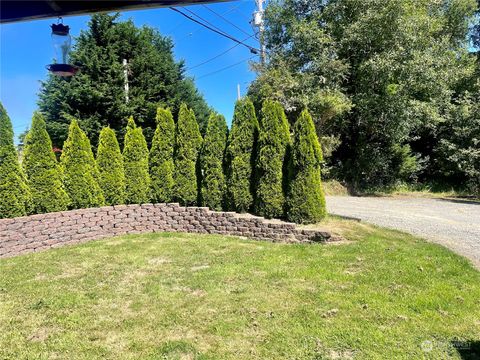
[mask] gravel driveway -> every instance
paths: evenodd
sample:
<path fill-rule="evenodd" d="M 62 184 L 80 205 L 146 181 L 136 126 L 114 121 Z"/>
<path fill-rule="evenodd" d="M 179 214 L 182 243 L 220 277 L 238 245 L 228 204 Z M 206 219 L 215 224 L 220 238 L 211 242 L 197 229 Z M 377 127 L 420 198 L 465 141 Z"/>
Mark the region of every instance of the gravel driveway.
<path fill-rule="evenodd" d="M 476 267 L 480 269 L 480 202 L 472 202 L 460 200 L 403 197 L 399 198 L 372 197 L 327 196 L 327 210 L 333 214 L 359 218 L 363 221 L 386 227 L 400 230 L 420 236 L 426 239 L 444 246 L 470 259 Z"/>

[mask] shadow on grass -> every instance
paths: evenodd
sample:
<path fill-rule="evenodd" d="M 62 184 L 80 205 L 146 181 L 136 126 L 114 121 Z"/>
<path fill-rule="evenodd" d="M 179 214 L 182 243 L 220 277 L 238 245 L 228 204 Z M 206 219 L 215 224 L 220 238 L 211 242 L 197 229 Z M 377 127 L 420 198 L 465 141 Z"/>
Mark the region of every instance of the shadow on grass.
<path fill-rule="evenodd" d="M 480 360 L 480 340 L 460 341 L 455 340 L 457 341 L 452 341 L 452 344 L 460 356 L 462 360 Z"/>
<path fill-rule="evenodd" d="M 480 200 L 479 200 L 474 197 L 470 197 L 472 198 L 439 198 L 438 200 L 451 202 L 456 203 L 472 205 L 480 205 Z"/>

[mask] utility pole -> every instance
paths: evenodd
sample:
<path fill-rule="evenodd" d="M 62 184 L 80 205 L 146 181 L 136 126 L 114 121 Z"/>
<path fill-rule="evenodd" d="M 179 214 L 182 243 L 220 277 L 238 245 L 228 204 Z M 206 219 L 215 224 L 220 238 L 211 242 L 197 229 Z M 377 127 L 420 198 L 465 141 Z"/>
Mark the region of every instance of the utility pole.
<path fill-rule="evenodd" d="M 237 100 L 240 100 L 241 98 L 240 88 L 240 84 L 237 84 Z"/>
<path fill-rule="evenodd" d="M 124 75 L 124 81 L 125 99 L 126 103 L 130 102 L 129 101 L 129 90 L 128 71 L 128 64 L 127 59 L 123 59 Z"/>
<path fill-rule="evenodd" d="M 261 62 L 262 65 L 265 64 L 266 56 L 266 50 L 264 40 L 264 13 L 263 4 L 266 0 L 255 0 L 257 6 L 257 10 L 253 13 L 253 25 L 259 29 L 260 54 Z"/>

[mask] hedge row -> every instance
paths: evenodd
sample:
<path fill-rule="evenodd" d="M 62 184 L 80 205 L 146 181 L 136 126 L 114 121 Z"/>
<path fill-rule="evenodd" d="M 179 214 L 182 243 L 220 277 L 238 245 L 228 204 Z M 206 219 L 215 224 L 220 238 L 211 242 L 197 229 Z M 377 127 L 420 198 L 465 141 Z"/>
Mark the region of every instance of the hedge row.
<path fill-rule="evenodd" d="M 325 216 L 325 201 L 321 185 L 320 170 L 322 154 L 312 119 L 306 109 L 295 123 L 291 134 L 288 122 L 280 103 L 265 100 L 258 121 L 252 102 L 247 97 L 236 103 L 230 134 L 224 117 L 212 112 L 208 121 L 205 137 L 202 139 L 193 111 L 182 104 L 176 124 L 169 109 L 158 109 L 156 117 L 157 126 L 149 152 L 141 127 L 136 126 L 133 118 L 129 118 L 122 152 L 113 129 L 106 127 L 101 132 L 95 158 L 89 140 L 75 119 L 71 119 L 68 136 L 58 163 L 55 157 L 42 114 L 35 112 L 31 128 L 25 140 L 24 156 L 21 166 L 14 146 L 12 125 L 4 108 L 0 105 L 0 218 L 106 205 L 177 201 L 184 205 L 203 205 L 218 210 L 248 211 L 269 218 L 283 218 L 302 223 L 317 222 Z"/>

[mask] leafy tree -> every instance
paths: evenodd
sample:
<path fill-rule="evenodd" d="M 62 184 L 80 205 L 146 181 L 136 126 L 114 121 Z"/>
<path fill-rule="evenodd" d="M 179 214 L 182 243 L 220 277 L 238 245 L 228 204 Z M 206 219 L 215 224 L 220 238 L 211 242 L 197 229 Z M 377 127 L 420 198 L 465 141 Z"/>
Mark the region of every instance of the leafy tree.
<path fill-rule="evenodd" d="M 46 129 L 44 118 L 39 112 L 35 112 L 33 116 L 31 128 L 25 137 L 24 150 L 24 156 L 22 164 L 31 190 L 32 195 L 33 213 L 44 213 L 67 210 L 69 199 L 63 184 L 59 167 L 56 157 L 52 149 L 52 143 Z"/>
<path fill-rule="evenodd" d="M 149 157 L 149 162 L 151 182 L 152 198 L 153 202 L 170 202 L 172 199 L 172 193 L 174 184 L 173 175 L 174 170 L 173 155 L 175 139 L 175 125 L 172 114 L 169 109 L 158 108 L 156 118 L 157 125 L 153 139 Z"/>
<path fill-rule="evenodd" d="M 254 185 L 254 164 L 256 157 L 256 144 L 258 136 L 258 123 L 252 101 L 247 97 L 236 102 L 231 131 L 229 135 L 226 153 L 227 179 L 227 196 L 229 203 L 229 208 L 234 211 L 243 212 L 249 211 L 253 205 Z"/>
<path fill-rule="evenodd" d="M 136 126 L 133 117 L 130 117 L 128 121 L 123 152 L 123 158 L 125 174 L 126 193 L 125 200 L 127 204 L 147 203 L 150 198 L 150 181 L 148 165 L 148 158 L 149 154 L 147 144 L 141 128 Z"/>
<path fill-rule="evenodd" d="M 285 195 L 284 162 L 290 141 L 289 125 L 281 104 L 267 99 L 263 104 L 259 131 L 258 148 L 258 157 L 256 163 L 256 167 L 258 182 L 256 193 L 255 209 L 256 213 L 267 218 L 280 217 L 284 216 L 285 206 Z"/>
<path fill-rule="evenodd" d="M 100 133 L 96 161 L 99 172 L 99 177 L 98 182 L 104 195 L 106 205 L 114 205 L 123 204 L 125 201 L 125 176 L 123 159 L 115 133 L 110 127 L 104 127 Z"/>
<path fill-rule="evenodd" d="M 174 161 L 174 195 L 175 199 L 185 205 L 194 204 L 197 199 L 197 183 L 196 166 L 197 156 L 202 142 L 202 138 L 198 127 L 193 110 L 189 109 L 186 104 L 182 104 L 179 112 L 175 136 Z"/>
<path fill-rule="evenodd" d="M 301 223 L 314 223 L 323 219 L 326 215 L 326 206 L 321 179 L 320 166 L 323 159 L 322 151 L 316 134 L 314 124 L 312 118 L 307 110 L 304 110 L 295 124 L 293 130 L 293 143 L 291 163 L 291 180 L 287 202 L 287 216 L 290 221 Z"/>
<path fill-rule="evenodd" d="M 0 102 L 0 218 L 7 218 L 27 215 L 31 210 L 31 193 L 26 181 L 25 176 L 20 166 L 17 153 L 14 146 L 13 137 L 14 133 L 10 119 L 3 105 Z"/>
<path fill-rule="evenodd" d="M 169 107 L 177 114 L 181 102 L 187 103 L 195 112 L 202 128 L 206 124 L 210 109 L 190 78 L 185 75 L 185 64 L 181 61 L 176 63 L 173 52 L 173 43 L 171 39 L 163 36 L 155 29 L 148 26 L 136 27 L 132 20 L 120 21 L 119 14 L 96 14 L 91 17 L 87 30 L 82 30 L 71 53 L 71 61 L 82 67 L 80 71 L 72 78 L 63 78 L 51 75 L 43 82 L 39 96 L 39 107 L 46 116 L 47 128 L 55 147 L 61 147 L 66 137 L 69 120 L 67 115 L 75 116 L 96 148 L 100 130 L 107 125 L 116 131 L 119 140 L 123 140 L 127 117 L 132 115 L 142 127 L 149 143 L 156 128 L 155 119 L 156 108 L 160 106 Z M 125 100 L 123 59 L 126 59 L 129 83 L 129 101 Z"/>
<path fill-rule="evenodd" d="M 73 209 L 95 207 L 104 205 L 104 197 L 98 182 L 99 175 L 89 140 L 86 135 L 80 128 L 78 123 L 75 119 L 71 119 L 67 138 L 64 144 L 63 150 L 60 161 L 63 177 L 64 186 L 68 194 L 71 201 L 69 207 Z"/>
<path fill-rule="evenodd" d="M 226 146 L 228 128 L 224 116 L 212 112 L 209 119 L 203 144 L 200 155 L 200 165 L 202 177 L 201 182 L 201 191 L 200 196 L 202 205 L 215 210 L 221 210 L 224 202 L 226 186 L 223 166 L 223 162 Z"/>

